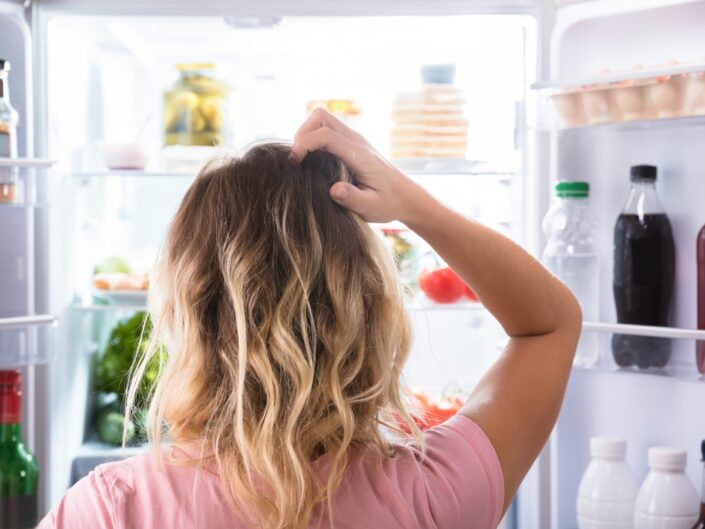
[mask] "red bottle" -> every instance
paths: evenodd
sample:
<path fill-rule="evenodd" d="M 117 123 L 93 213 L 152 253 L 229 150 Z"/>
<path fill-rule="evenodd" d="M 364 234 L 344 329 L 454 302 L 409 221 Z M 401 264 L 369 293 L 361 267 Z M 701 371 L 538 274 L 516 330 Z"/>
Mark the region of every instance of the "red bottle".
<path fill-rule="evenodd" d="M 696 252 L 697 256 L 697 329 L 705 329 L 705 225 L 699 232 L 697 238 Z M 696 359 L 699 372 L 705 375 L 705 341 L 696 341 Z"/>

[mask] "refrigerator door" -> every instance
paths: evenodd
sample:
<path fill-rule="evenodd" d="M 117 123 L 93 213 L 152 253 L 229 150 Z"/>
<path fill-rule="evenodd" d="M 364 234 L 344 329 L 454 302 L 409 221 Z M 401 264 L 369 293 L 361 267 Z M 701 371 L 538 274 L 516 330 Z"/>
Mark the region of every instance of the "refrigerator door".
<path fill-rule="evenodd" d="M 702 144 L 705 122 L 702 116 L 691 115 L 685 102 L 690 77 L 662 75 L 654 86 L 618 93 L 613 87 L 636 85 L 628 79 L 650 68 L 698 69 L 705 60 L 705 1 L 660 0 L 604 1 L 586 3 L 560 2 L 550 46 L 550 79 L 565 81 L 559 92 L 580 94 L 597 86 L 591 96 L 593 104 L 601 91 L 609 119 L 599 117 L 595 106 L 584 106 L 588 120 L 603 122 L 565 128 L 550 127 L 540 134 L 546 141 L 551 183 L 564 178 L 590 182 L 592 207 L 600 216 L 597 239 L 600 262 L 600 324 L 583 327 L 599 330 L 600 364 L 591 369 L 574 369 L 561 413 L 550 444 L 550 463 L 543 466 L 542 492 L 550 491 L 550 504 L 541 504 L 550 511 L 551 528 L 577 528 L 576 499 L 580 479 L 589 461 L 589 439 L 594 436 L 616 436 L 627 440 L 627 460 L 640 483 L 647 473 L 647 448 L 657 445 L 677 446 L 688 451 L 687 473 L 694 484 L 701 483 L 700 443 L 705 435 L 705 408 L 696 403 L 705 402 L 705 386 L 695 367 L 695 334 L 687 330 L 696 329 L 696 236 L 705 219 L 701 198 L 705 190 L 702 174 L 705 167 Z M 657 190 L 673 228 L 676 252 L 676 275 L 669 325 L 674 328 L 660 333 L 692 337 L 671 341 L 671 358 L 664 369 L 619 368 L 613 359 L 610 331 L 619 331 L 613 296 L 613 240 L 615 223 L 628 194 L 630 165 L 649 164 L 658 166 Z M 675 111 L 667 117 L 655 107 L 666 104 L 660 97 L 668 87 Z M 613 85 L 600 85 L 599 75 L 626 78 Z M 625 103 L 644 109 L 643 116 L 627 113 Z M 551 185 L 544 185 L 545 203 L 549 201 Z M 570 79 L 595 79 L 575 82 L 573 89 Z"/>

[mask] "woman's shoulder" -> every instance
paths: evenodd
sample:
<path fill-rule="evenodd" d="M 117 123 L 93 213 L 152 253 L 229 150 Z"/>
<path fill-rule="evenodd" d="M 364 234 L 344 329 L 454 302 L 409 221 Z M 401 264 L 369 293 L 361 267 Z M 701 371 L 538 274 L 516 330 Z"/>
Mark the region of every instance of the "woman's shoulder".
<path fill-rule="evenodd" d="M 494 527 L 499 522 L 503 501 L 503 480 L 498 458 L 487 436 L 471 419 L 458 414 L 444 423 L 424 432 L 425 449 L 414 445 L 397 445 L 391 455 L 382 455 L 378 450 L 368 449 L 359 450 L 352 458 L 341 488 L 342 495 L 355 498 L 349 507 L 351 511 L 368 490 L 374 492 L 367 500 L 369 508 L 376 503 L 388 510 L 398 504 L 399 516 L 406 512 L 413 512 L 416 520 L 426 520 L 420 526 L 462 527 L 469 518 L 475 520 L 475 527 Z M 340 497 L 343 504 L 347 501 Z"/>
<path fill-rule="evenodd" d="M 102 464 L 96 467 L 94 471 L 98 478 L 106 483 L 108 487 L 124 494 L 151 493 L 157 491 L 161 493 L 177 492 L 173 489 L 181 489 L 185 482 L 192 483 L 197 474 L 199 478 L 209 479 L 215 476 L 207 467 L 200 466 L 182 449 L 168 445 L 155 450 L 147 449 L 143 452 L 120 460 Z"/>

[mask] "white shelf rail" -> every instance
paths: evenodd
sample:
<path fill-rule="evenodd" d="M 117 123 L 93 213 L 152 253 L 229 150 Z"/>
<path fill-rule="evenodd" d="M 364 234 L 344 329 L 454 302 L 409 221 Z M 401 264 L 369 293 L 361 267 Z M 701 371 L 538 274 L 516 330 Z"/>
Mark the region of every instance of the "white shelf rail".
<path fill-rule="evenodd" d="M 37 326 L 54 326 L 57 324 L 57 320 L 56 316 L 49 314 L 45 314 L 41 315 L 36 315 L 5 318 L 0 318 L 0 330 L 26 327 Z"/>
<path fill-rule="evenodd" d="M 52 166 L 55 162 L 49 159 L 35 158 L 0 158 L 0 167 L 36 168 L 47 168 Z"/>
<path fill-rule="evenodd" d="M 682 339 L 705 340 L 705 330 L 675 328 L 669 327 L 650 326 L 629 324 L 590 322 L 583 322 L 583 331 L 605 332 L 629 335 L 655 337 L 675 339 Z"/>
<path fill-rule="evenodd" d="M 78 311 L 91 312 L 117 312 L 121 311 L 138 312 L 148 311 L 148 307 L 140 304 L 84 304 L 82 305 L 75 305 L 74 309 Z"/>

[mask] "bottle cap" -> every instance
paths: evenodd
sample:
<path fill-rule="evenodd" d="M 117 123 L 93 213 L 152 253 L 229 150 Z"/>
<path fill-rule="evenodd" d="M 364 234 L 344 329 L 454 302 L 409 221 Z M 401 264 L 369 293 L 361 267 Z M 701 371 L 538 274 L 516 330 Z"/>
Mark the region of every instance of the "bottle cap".
<path fill-rule="evenodd" d="M 560 198 L 585 198 L 589 196 L 589 183 L 582 181 L 558 181 L 555 186 L 556 195 Z"/>
<path fill-rule="evenodd" d="M 421 78 L 423 83 L 446 84 L 452 84 L 454 81 L 456 69 L 455 64 L 435 64 L 431 65 L 425 65 L 421 66 Z"/>
<path fill-rule="evenodd" d="M 652 165 L 638 165 L 630 167 L 630 181 L 656 181 L 657 177 L 657 167 Z"/>
<path fill-rule="evenodd" d="M 619 459 L 623 459 L 626 454 L 626 442 L 624 439 L 609 437 L 592 437 L 590 440 L 590 455 L 594 458 Z"/>
<path fill-rule="evenodd" d="M 13 386 L 18 386 L 21 382 L 21 376 L 19 370 L 0 370 L 0 390 Z"/>
<path fill-rule="evenodd" d="M 648 449 L 648 464 L 652 469 L 665 470 L 681 470 L 685 468 L 687 461 L 687 454 L 684 450 L 674 447 L 653 447 Z"/>
<path fill-rule="evenodd" d="M 15 424 L 20 422 L 20 404 L 21 392 L 20 390 L 21 378 L 19 370 L 0 370 L 0 424 Z"/>
<path fill-rule="evenodd" d="M 10 61 L 3 59 L 0 58 L 0 71 L 10 71 L 11 67 L 10 65 Z"/>

